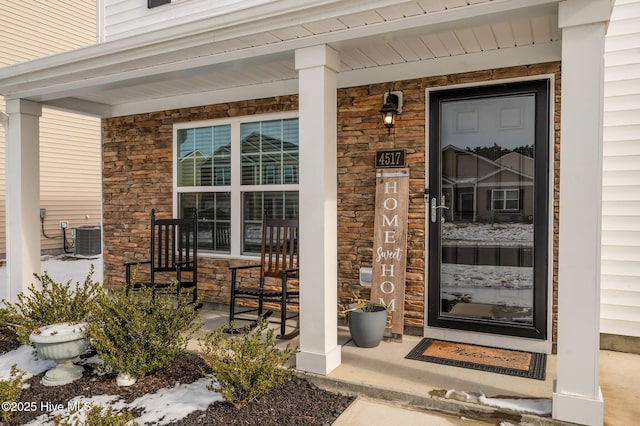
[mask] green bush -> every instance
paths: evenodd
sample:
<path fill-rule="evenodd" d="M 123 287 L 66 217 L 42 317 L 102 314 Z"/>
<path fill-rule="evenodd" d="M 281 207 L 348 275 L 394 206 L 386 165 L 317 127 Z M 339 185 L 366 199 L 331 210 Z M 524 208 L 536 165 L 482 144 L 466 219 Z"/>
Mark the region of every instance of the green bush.
<path fill-rule="evenodd" d="M 7 403 L 14 403 L 18 401 L 22 392 L 22 388 L 24 383 L 24 377 L 26 373 L 24 371 L 17 369 L 16 363 L 11 367 L 10 378 L 5 380 L 0 380 L 0 402 Z M 12 413 L 11 409 L 6 410 L 3 403 L 3 407 L 0 411 L 0 420 L 7 421 Z"/>
<path fill-rule="evenodd" d="M 65 284 L 55 282 L 46 272 L 43 276 L 33 275 L 41 284 L 41 289 L 37 289 L 32 282 L 29 287 L 28 291 L 19 294 L 16 304 L 3 300 L 5 309 L 0 309 L 0 322 L 5 324 L 15 331 L 21 343 L 29 344 L 29 334 L 36 328 L 62 322 L 81 322 L 89 320 L 91 314 L 94 309 L 97 296 L 103 293 L 102 286 L 98 283 L 92 281 L 94 270 L 93 264 L 83 284 L 76 282 L 75 287 L 71 286 L 71 279 Z"/>
<path fill-rule="evenodd" d="M 198 313 L 192 305 L 185 304 L 166 294 L 153 294 L 152 289 L 145 287 L 128 293 L 122 289 L 100 297 L 98 301 L 96 311 L 87 327 L 87 333 L 100 358 L 107 367 L 115 371 L 139 377 L 171 364 L 185 354 L 188 341 L 197 330 Z"/>
<path fill-rule="evenodd" d="M 60 417 L 56 417 L 54 420 L 54 426 L 135 426 L 139 424 L 133 421 L 134 417 L 131 412 L 125 410 L 119 411 L 115 410 L 111 407 L 105 408 L 98 405 L 94 405 L 85 413 L 84 420 L 78 417 L 78 412 L 71 412 L 69 417 L 64 419 Z"/>
<path fill-rule="evenodd" d="M 298 351 L 288 346 L 282 351 L 277 348 L 274 341 L 274 329 L 268 328 L 268 321 L 261 320 L 255 328 L 246 327 L 237 335 L 229 334 L 225 327 L 207 333 L 200 339 L 201 347 L 201 355 L 206 363 L 212 368 L 213 373 L 207 376 L 212 380 L 209 389 L 218 391 L 226 401 L 236 404 L 241 404 L 250 401 L 259 395 L 267 392 L 272 388 L 284 382 L 293 373 L 293 367 L 281 368 Z"/>

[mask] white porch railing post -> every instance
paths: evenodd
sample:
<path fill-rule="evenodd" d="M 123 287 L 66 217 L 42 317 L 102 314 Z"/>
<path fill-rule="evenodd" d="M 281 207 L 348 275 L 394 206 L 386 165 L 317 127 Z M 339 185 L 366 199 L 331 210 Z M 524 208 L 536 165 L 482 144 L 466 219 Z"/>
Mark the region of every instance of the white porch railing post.
<path fill-rule="evenodd" d="M 7 274 L 6 287 L 0 289 L 0 299 L 15 301 L 18 294 L 27 289 L 30 283 L 34 282 L 33 273 L 40 273 L 40 233 L 39 210 L 40 205 L 39 119 L 42 113 L 41 104 L 25 100 L 8 100 L 6 110 L 9 117 L 6 129 L 6 154 L 5 161 L 6 183 L 6 236 Z"/>
<path fill-rule="evenodd" d="M 299 78 L 300 186 L 300 280 L 301 284 L 300 313 L 300 351 L 297 356 L 297 369 L 325 375 L 341 364 L 341 349 L 337 342 L 337 108 L 336 100 L 337 78 L 340 62 L 337 52 L 325 45 L 320 45 L 295 51 L 295 64 Z"/>
<path fill-rule="evenodd" d="M 603 401 L 599 383 L 600 259 L 602 186 L 603 93 L 604 77 L 604 46 L 606 26 L 611 10 L 610 0 L 568 0 L 559 4 L 559 25 L 562 30 L 562 76 L 560 198 L 559 238 L 557 376 L 553 397 L 553 417 L 559 420 L 588 425 L 601 425 L 603 421 Z"/>

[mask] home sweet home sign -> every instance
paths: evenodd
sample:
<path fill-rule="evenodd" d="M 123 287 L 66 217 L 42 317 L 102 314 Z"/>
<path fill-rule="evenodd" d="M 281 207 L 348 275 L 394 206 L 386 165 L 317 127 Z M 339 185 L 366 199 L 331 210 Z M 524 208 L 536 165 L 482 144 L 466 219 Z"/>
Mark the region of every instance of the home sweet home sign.
<path fill-rule="evenodd" d="M 371 301 L 375 303 L 384 303 L 390 309 L 385 336 L 398 340 L 402 338 L 404 323 L 404 310 L 405 288 L 407 232 L 409 178 L 409 169 L 405 168 L 378 170 L 376 180 L 376 187 L 372 273 Z"/>

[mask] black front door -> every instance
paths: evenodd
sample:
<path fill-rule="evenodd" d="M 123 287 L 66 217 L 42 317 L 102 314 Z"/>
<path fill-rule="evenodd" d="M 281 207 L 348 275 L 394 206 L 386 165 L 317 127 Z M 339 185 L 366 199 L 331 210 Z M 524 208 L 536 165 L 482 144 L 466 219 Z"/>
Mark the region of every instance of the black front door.
<path fill-rule="evenodd" d="M 430 93 L 429 164 L 429 194 L 427 209 L 429 236 L 428 326 L 432 326 L 542 339 L 546 339 L 547 321 L 549 189 L 549 80 L 542 80 L 491 86 L 435 91 Z"/>

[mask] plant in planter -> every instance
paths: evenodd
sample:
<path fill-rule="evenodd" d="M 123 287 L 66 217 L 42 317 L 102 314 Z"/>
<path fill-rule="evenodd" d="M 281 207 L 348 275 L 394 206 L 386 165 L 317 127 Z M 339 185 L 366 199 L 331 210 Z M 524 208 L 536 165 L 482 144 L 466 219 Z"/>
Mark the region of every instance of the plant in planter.
<path fill-rule="evenodd" d="M 357 301 L 348 305 L 345 311 L 348 316 L 349 329 L 353 340 L 356 345 L 360 347 L 369 348 L 375 347 L 379 345 L 383 337 L 387 322 L 388 310 L 387 306 L 383 304 L 357 299 Z"/>
<path fill-rule="evenodd" d="M 167 294 L 154 294 L 151 288 L 143 287 L 136 291 L 127 293 L 124 288 L 99 298 L 95 315 L 87 326 L 87 332 L 98 355 L 107 368 L 120 373 L 117 381 L 120 386 L 133 385 L 137 378 L 160 368 L 169 366 L 186 352 L 187 343 L 198 329 L 199 313 L 192 308 L 198 304 L 188 305 Z M 175 293 L 175 289 L 168 289 L 169 293 Z"/>

